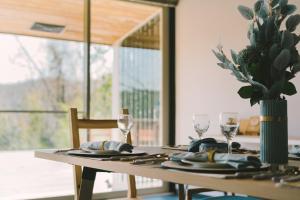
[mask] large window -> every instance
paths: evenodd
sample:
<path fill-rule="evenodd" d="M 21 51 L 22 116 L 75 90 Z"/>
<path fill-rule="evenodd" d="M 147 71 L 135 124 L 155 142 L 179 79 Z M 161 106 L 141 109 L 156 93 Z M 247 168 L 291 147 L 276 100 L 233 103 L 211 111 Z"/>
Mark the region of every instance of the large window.
<path fill-rule="evenodd" d="M 20 199 L 71 194 L 73 189 L 72 184 L 72 174 L 71 167 L 66 165 L 51 162 L 33 158 L 33 150 L 41 148 L 64 148 L 69 146 L 69 138 L 67 114 L 67 108 L 71 106 L 77 107 L 82 111 L 83 103 L 83 64 L 82 66 L 83 52 L 82 43 L 25 36 L 21 36 L 4 34 L 0 34 L 1 47 L 0 76 L 0 153 L 1 167 L 0 199 Z M 17 187 L 18 192 L 14 192 Z"/>
<path fill-rule="evenodd" d="M 6 162 L 1 162 L 0 169 L 0 199 L 30 199 L 74 194 L 71 166 L 64 164 L 33 158 L 33 150 L 44 148 L 65 148 L 70 146 L 69 129 L 67 112 L 70 107 L 78 107 L 80 117 L 84 117 L 87 110 L 85 102 L 86 94 L 90 94 L 89 110 L 91 118 L 114 118 L 122 107 L 129 108 L 129 112 L 134 116 L 135 125 L 132 131 L 134 145 L 157 146 L 162 144 L 162 115 L 163 110 L 162 101 L 162 62 L 161 27 L 162 19 L 161 8 L 115 0 L 91 0 L 91 29 L 90 66 L 85 66 L 84 61 L 84 54 L 83 27 L 84 21 L 83 12 L 84 0 L 69 1 L 65 0 L 54 0 L 50 2 L 43 3 L 39 0 L 23 1 L 22 5 L 17 1 L 12 0 L 0 5 L 0 11 L 6 19 L 6 29 L 0 28 L 0 43 L 0 160 Z M 96 181 L 94 192 L 112 192 L 125 190 L 127 186 L 127 177 L 122 174 L 101 173 Z M 122 140 L 122 136 L 118 130 L 109 131 L 105 130 L 93 131 L 88 134 L 84 131 L 80 134 L 82 142 L 87 141 L 109 139 Z M 156 188 L 164 186 L 161 181 L 141 177 L 137 177 L 137 188 Z M 86 80 L 90 83 L 90 92 L 86 86 Z M 90 74 L 86 74 L 86 67 L 90 67 Z"/>

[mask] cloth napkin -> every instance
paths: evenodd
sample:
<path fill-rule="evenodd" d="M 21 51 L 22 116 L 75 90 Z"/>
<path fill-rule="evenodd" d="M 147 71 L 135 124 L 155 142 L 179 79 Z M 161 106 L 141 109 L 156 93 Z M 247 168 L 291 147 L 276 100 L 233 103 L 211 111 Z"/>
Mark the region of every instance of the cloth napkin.
<path fill-rule="evenodd" d="M 291 149 L 290 148 L 289 153 L 297 156 L 300 157 L 300 145 L 293 145 Z"/>
<path fill-rule="evenodd" d="M 232 154 L 228 156 L 228 154 L 226 153 L 215 153 L 213 157 L 214 162 L 219 163 L 226 163 L 231 166 L 237 169 L 239 169 L 246 168 L 250 166 L 253 167 L 258 168 L 262 165 L 260 161 L 257 157 L 243 154 Z M 184 159 L 187 160 L 195 162 L 208 162 L 209 160 L 209 153 L 205 152 L 195 152 L 197 153 L 191 152 L 185 152 L 183 153 L 174 153 L 170 155 L 170 160 L 178 162 Z"/>
<path fill-rule="evenodd" d="M 212 138 L 206 138 L 199 140 L 195 139 L 191 140 L 191 141 L 189 145 L 188 150 L 190 152 L 198 152 L 199 150 L 200 145 L 204 143 L 207 144 L 215 144 L 217 143 L 216 139 Z"/>
<path fill-rule="evenodd" d="M 216 139 L 212 138 L 206 138 L 199 140 L 195 139 L 191 140 L 190 145 L 189 143 L 188 151 L 191 152 L 199 152 L 199 150 L 204 151 L 206 150 L 204 149 L 209 149 L 213 148 L 213 149 L 218 151 L 219 152 L 224 152 L 224 153 L 228 151 L 227 149 L 228 149 L 227 143 L 222 142 L 218 142 Z M 232 142 L 232 148 L 237 149 L 239 149 L 241 145 L 240 144 L 236 142 Z"/>
<path fill-rule="evenodd" d="M 96 141 L 92 142 L 88 142 L 81 144 L 81 146 L 80 147 L 84 149 L 84 148 L 92 150 L 105 150 L 103 151 L 111 150 L 121 152 L 125 151 L 128 152 L 132 152 L 133 148 L 133 146 L 127 143 L 125 143 L 114 141 Z"/>

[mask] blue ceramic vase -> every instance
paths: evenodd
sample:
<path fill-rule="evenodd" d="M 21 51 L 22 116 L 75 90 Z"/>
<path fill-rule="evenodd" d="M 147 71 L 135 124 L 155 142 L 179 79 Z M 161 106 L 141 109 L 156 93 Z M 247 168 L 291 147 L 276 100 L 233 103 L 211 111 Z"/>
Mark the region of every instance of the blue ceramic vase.
<path fill-rule="evenodd" d="M 262 162 L 277 165 L 282 165 L 287 164 L 288 160 L 288 137 L 287 114 L 287 100 L 261 100 L 260 103 L 260 155 Z"/>

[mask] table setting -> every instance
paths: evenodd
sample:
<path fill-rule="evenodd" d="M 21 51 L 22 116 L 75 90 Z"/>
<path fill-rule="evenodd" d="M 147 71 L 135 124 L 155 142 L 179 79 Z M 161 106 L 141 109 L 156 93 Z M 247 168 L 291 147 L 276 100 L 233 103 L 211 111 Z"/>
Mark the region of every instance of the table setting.
<path fill-rule="evenodd" d="M 251 179 L 259 181 L 264 180 L 271 180 L 279 187 L 299 187 L 300 176 L 298 167 L 284 166 L 286 167 L 279 170 L 271 169 L 269 163 L 263 163 L 260 159 L 259 151 L 247 148 L 237 142 L 232 141 L 239 129 L 239 114 L 234 112 L 222 112 L 219 116 L 220 131 L 226 139 L 226 141 L 208 137 L 203 137 L 205 132 L 209 129 L 210 120 L 207 114 L 193 114 L 193 127 L 199 138 L 188 136 L 191 142 L 187 145 L 167 146 L 162 146 L 160 150 L 167 150 L 167 152 L 162 151 L 154 153 L 150 153 L 146 151 L 139 150 L 139 148 L 127 143 L 126 137 L 133 125 L 133 121 L 132 117 L 119 117 L 118 126 L 125 138 L 124 142 L 120 141 L 100 141 L 86 142 L 80 145 L 79 149 L 64 149 L 58 150 L 54 153 L 58 153 L 74 156 L 90 157 L 92 159 L 96 159 L 100 161 L 113 161 L 126 162 L 135 165 L 159 167 L 168 170 L 175 170 L 198 173 L 216 174 L 218 178 L 227 179 Z M 296 160 L 300 158 L 300 145 L 295 145 L 290 148 L 289 156 Z"/>

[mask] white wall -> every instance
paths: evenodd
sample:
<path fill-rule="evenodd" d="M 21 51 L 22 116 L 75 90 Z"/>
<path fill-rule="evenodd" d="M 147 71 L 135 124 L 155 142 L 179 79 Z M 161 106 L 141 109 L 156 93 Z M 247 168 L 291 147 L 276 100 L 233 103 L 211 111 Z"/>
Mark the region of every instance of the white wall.
<path fill-rule="evenodd" d="M 210 50 L 214 48 L 221 42 L 228 53 L 231 48 L 238 51 L 245 47 L 245 45 L 249 43 L 246 34 L 248 26 L 248 21 L 241 17 L 237 10 L 239 4 L 252 6 L 256 0 L 181 0 L 176 9 L 176 113 L 176 140 L 178 144 L 183 144 L 188 142 L 188 135 L 196 137 L 196 135 L 192 128 L 192 115 L 194 112 L 203 113 L 209 113 L 211 120 L 211 126 L 206 135 L 219 133 L 218 118 L 219 111 L 238 111 L 242 116 L 259 115 L 259 106 L 250 107 L 249 100 L 241 99 L 236 92 L 243 85 L 234 78 L 228 71 L 222 69 L 216 65 L 217 60 Z M 293 81 L 298 89 L 299 93 L 292 97 L 288 97 L 289 129 L 289 135 L 300 135 L 300 109 L 298 104 L 300 101 L 300 72 L 297 78 Z M 300 12 L 300 0 L 289 0 L 298 6 Z"/>

